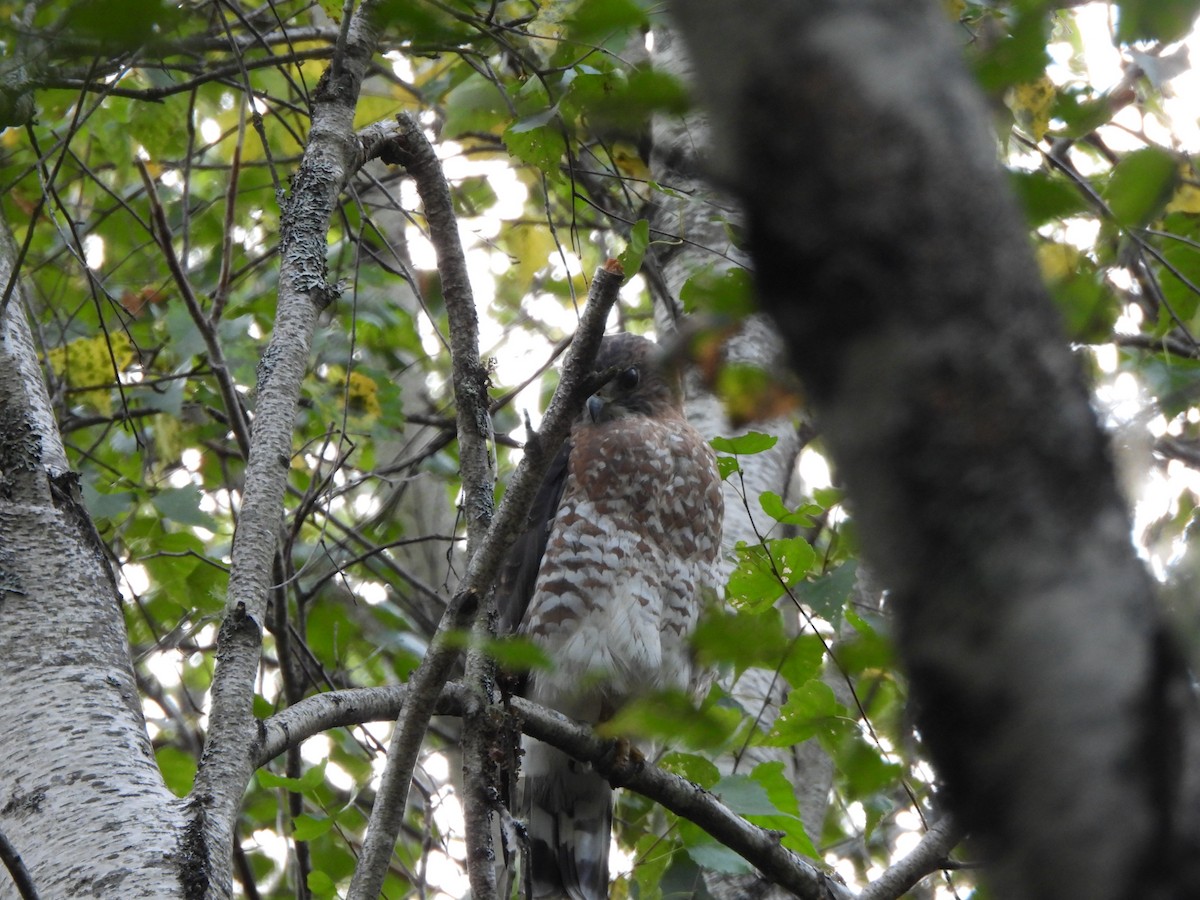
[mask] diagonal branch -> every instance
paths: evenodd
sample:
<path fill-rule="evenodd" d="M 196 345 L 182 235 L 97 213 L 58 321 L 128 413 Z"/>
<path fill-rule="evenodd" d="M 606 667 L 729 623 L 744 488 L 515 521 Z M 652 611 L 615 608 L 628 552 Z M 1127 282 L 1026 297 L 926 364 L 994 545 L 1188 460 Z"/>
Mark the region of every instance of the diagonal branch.
<path fill-rule="evenodd" d="M 946 816 L 931 826 L 916 846 L 905 856 L 894 863 L 859 894 L 857 900 L 893 900 L 904 895 L 924 877 L 942 867 L 948 854 L 963 838 L 963 833 L 952 817 Z"/>
<path fill-rule="evenodd" d="M 523 457 L 484 538 L 470 560 L 468 568 L 430 644 L 430 648 L 409 681 L 409 698 L 399 715 L 388 752 L 388 760 L 359 861 L 348 895 L 349 900 L 373 900 L 378 896 L 400 826 L 412 774 L 427 726 L 458 653 L 458 646 L 449 635 L 469 623 L 483 597 L 490 591 L 505 554 L 521 529 L 537 489 L 550 462 L 565 437 L 586 396 L 595 389 L 590 376 L 608 314 L 615 301 L 624 274 L 616 260 L 609 260 L 595 275 L 575 339 L 565 361 L 559 385 L 546 412 L 539 435 L 527 443 Z M 385 154 L 384 161 L 403 161 Z"/>
<path fill-rule="evenodd" d="M 143 160 L 138 158 L 136 162 L 146 193 L 151 212 L 151 231 L 160 249 L 183 300 L 189 315 L 205 343 L 210 368 L 216 380 L 236 442 L 243 457 L 247 456 L 250 442 L 248 425 L 243 406 L 224 356 L 214 323 L 205 315 L 185 270 L 173 246 L 170 226 L 154 182 Z"/>

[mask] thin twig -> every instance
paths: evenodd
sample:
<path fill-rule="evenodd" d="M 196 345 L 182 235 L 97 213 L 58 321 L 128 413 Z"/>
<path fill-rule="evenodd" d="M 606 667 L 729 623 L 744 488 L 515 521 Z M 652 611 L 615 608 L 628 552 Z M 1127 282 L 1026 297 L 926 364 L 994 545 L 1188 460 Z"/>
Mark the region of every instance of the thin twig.
<path fill-rule="evenodd" d="M 219 387 L 231 428 L 243 458 L 248 458 L 250 444 L 249 429 L 237 390 L 227 364 L 213 324 L 205 314 L 173 246 L 171 230 L 154 182 L 143 160 L 137 157 L 136 163 L 143 182 L 151 209 L 153 235 L 158 243 L 168 267 L 184 301 L 188 313 L 204 341 L 211 369 Z"/>
<path fill-rule="evenodd" d="M 0 862 L 4 863 L 20 895 L 23 900 L 38 900 L 38 894 L 30 874 L 19 854 L 2 831 L 0 833 Z"/>

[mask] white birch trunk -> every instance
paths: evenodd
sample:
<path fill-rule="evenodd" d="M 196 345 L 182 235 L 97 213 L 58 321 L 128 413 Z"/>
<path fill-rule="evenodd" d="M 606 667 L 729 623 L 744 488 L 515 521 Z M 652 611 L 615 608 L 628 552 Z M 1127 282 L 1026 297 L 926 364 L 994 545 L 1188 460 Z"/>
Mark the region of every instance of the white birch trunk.
<path fill-rule="evenodd" d="M 20 855 L 41 897 L 151 898 L 182 895 L 178 864 L 183 833 L 181 808 L 163 784 L 145 728 L 116 587 L 99 540 L 79 498 L 76 479 L 70 472 L 37 360 L 19 283 L 0 314 L 0 569 L 0 830 Z M 0 284 L 9 282 L 15 250 L 6 226 L 0 224 Z M 18 896 L 7 872 L 0 871 L 0 899 Z"/>

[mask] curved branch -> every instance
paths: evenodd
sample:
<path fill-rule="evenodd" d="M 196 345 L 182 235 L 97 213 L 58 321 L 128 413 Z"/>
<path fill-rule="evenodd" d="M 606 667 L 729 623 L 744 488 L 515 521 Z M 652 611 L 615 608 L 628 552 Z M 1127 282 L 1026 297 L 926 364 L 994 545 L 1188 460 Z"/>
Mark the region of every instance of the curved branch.
<path fill-rule="evenodd" d="M 414 181 L 423 205 L 439 273 L 448 316 L 462 491 L 462 507 L 467 520 L 467 556 L 474 554 L 494 514 L 494 466 L 488 443 L 494 437 L 489 413 L 488 374 L 480 359 L 478 318 L 449 187 L 438 157 L 417 123 L 406 112 L 397 116 L 401 132 L 392 146 Z M 474 647 L 467 650 L 465 681 L 481 702 L 470 705 L 462 735 L 464 788 L 463 795 L 468 867 L 472 898 L 490 900 L 496 896 L 495 868 L 492 864 L 490 797 L 487 762 L 493 741 L 484 716 L 494 677 L 494 662 Z M 492 591 L 484 594 L 485 613 L 477 618 L 475 631 L 485 636 L 496 633 Z"/>
<path fill-rule="evenodd" d="M 946 816 L 931 826 L 913 850 L 907 855 L 893 864 L 859 894 L 857 900 L 894 900 L 901 897 L 926 876 L 942 867 L 948 854 L 962 839 L 964 835 L 952 818 Z"/>
<path fill-rule="evenodd" d="M 437 155 L 416 121 L 405 112 L 396 117 L 401 131 L 381 154 L 385 162 L 400 163 L 413 178 L 423 206 L 436 259 L 448 316 L 461 471 L 468 536 L 468 555 L 473 554 L 490 523 L 494 510 L 493 474 L 488 445 L 492 433 L 487 392 L 488 374 L 480 359 L 478 318 L 449 188 Z"/>
<path fill-rule="evenodd" d="M 0 860 L 7 869 L 22 900 L 38 900 L 39 896 L 36 887 L 28 870 L 25 866 L 19 854 L 9 841 L 4 833 L 0 831 Z"/>

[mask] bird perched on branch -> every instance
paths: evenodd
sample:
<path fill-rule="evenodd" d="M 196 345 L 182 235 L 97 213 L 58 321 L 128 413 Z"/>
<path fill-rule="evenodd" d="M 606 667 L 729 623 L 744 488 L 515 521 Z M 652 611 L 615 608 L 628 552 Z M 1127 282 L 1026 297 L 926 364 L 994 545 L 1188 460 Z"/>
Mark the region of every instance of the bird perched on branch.
<path fill-rule="evenodd" d="M 547 474 L 533 508 L 529 528 L 517 542 L 501 580 L 499 599 L 502 626 L 528 637 L 549 654 L 554 668 L 529 675 L 527 697 L 585 723 L 602 722 L 632 696 L 669 688 L 686 689 L 693 673 L 688 642 L 706 597 L 714 591 L 723 511 L 721 483 L 710 447 L 684 418 L 679 373 L 666 365 L 657 344 L 629 333 L 604 337 L 595 371 L 616 370 L 615 376 L 586 401 L 586 408 Z M 522 803 L 528 826 L 530 861 L 527 883 L 531 897 L 599 900 L 608 896 L 608 859 L 612 812 L 612 788 L 590 767 L 543 743 L 525 738 Z"/>

